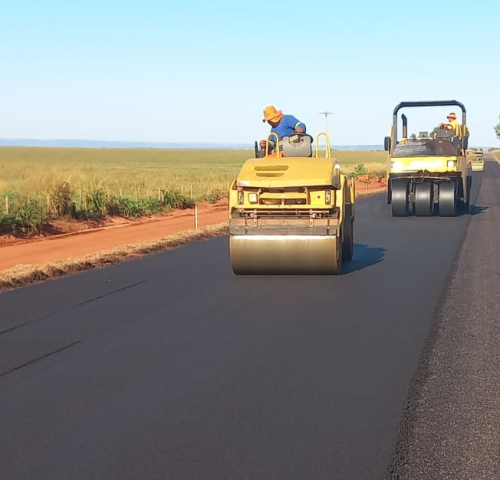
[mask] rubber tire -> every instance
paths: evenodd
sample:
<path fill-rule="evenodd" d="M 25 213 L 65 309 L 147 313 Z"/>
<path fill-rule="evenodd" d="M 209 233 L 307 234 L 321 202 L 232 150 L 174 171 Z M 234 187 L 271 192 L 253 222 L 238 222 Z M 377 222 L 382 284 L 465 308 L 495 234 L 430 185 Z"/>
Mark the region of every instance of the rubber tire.
<path fill-rule="evenodd" d="M 433 198 L 434 184 L 431 182 L 423 182 L 415 184 L 415 196 L 414 211 L 416 216 L 433 216 Z"/>
<path fill-rule="evenodd" d="M 409 180 L 392 180 L 392 197 L 391 201 L 392 209 L 392 217 L 403 217 L 409 215 Z"/>
<path fill-rule="evenodd" d="M 456 181 L 449 181 L 447 182 L 441 182 L 439 185 L 439 215 L 443 217 L 453 217 L 457 215 L 457 206 L 458 208 Z"/>

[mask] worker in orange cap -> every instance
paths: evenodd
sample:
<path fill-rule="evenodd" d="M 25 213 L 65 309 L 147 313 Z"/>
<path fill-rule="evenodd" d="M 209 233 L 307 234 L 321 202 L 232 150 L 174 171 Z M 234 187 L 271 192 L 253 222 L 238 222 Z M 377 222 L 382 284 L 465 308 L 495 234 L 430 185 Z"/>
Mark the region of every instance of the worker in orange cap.
<path fill-rule="evenodd" d="M 283 137 L 296 133 L 306 133 L 306 125 L 302 122 L 292 115 L 284 115 L 281 110 L 277 110 L 274 106 L 270 105 L 263 110 L 264 117 L 262 121 L 271 125 L 271 133 L 276 133 L 280 141 L 280 146 Z M 265 152 L 266 144 L 267 140 L 260 140 L 260 148 Z M 269 153 L 275 148 L 275 142 L 272 140 L 273 136 L 269 141 L 270 143 Z M 264 153 L 261 150 L 261 157 Z"/>
<path fill-rule="evenodd" d="M 451 112 L 447 117 L 448 122 L 446 123 L 442 123 L 440 124 L 440 128 L 449 128 L 447 129 L 458 131 L 460 125 L 459 122 L 455 119 L 457 118 L 455 113 Z"/>

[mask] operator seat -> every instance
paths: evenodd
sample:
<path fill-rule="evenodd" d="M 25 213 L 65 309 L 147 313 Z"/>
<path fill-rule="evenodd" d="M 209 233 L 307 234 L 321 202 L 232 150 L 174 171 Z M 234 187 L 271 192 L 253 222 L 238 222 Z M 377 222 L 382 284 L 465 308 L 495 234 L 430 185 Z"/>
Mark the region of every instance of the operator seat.
<path fill-rule="evenodd" d="M 448 140 L 458 150 L 460 147 L 461 139 L 457 135 L 456 131 L 453 129 L 448 129 L 445 127 L 443 128 L 438 128 L 436 135 L 436 139 L 444 140 Z"/>
<path fill-rule="evenodd" d="M 307 134 L 295 134 L 283 137 L 282 141 L 283 143 L 283 157 L 312 157 L 312 149 L 311 145 L 313 141 L 312 137 Z"/>

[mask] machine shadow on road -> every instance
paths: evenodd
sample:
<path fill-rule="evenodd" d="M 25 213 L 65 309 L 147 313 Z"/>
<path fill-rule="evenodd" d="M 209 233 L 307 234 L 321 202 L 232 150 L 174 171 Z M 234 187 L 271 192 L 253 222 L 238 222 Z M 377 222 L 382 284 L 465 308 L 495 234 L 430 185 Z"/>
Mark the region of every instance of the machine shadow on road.
<path fill-rule="evenodd" d="M 485 212 L 489 207 L 485 206 L 473 205 L 472 204 L 467 208 L 469 209 L 463 209 L 457 210 L 456 217 L 460 217 L 468 215 L 477 215 Z M 435 217 L 439 217 L 439 207 L 436 207 L 436 208 L 432 216 Z"/>
<path fill-rule="evenodd" d="M 355 243 L 353 259 L 349 262 L 343 263 L 343 273 L 345 274 L 361 270 L 381 262 L 384 260 L 384 255 L 387 249 L 380 247 L 373 247 L 363 244 Z"/>
<path fill-rule="evenodd" d="M 476 215 L 484 213 L 489 207 L 485 206 L 475 205 L 470 205 L 469 210 L 470 215 Z"/>

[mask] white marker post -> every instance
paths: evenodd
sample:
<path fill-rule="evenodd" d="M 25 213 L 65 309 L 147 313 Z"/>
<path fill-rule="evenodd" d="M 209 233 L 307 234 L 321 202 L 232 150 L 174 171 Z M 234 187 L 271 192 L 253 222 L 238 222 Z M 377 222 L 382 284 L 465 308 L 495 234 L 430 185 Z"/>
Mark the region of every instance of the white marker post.
<path fill-rule="evenodd" d="M 195 230 L 198 230 L 198 208 L 196 204 L 195 207 Z"/>
<path fill-rule="evenodd" d="M 328 133 L 328 127 L 327 116 L 332 114 L 332 112 L 326 110 L 322 112 L 318 112 L 323 115 L 324 115 L 325 119 L 325 132 Z"/>

